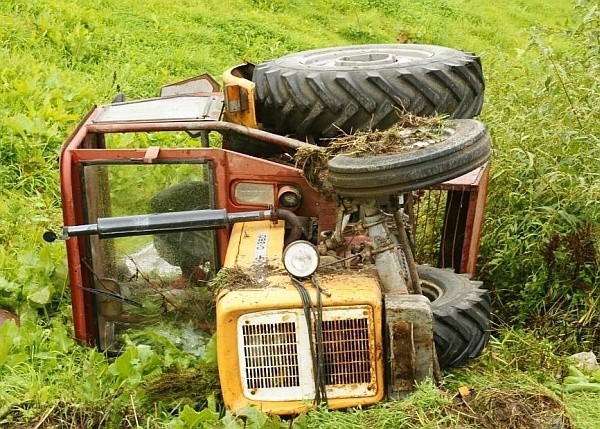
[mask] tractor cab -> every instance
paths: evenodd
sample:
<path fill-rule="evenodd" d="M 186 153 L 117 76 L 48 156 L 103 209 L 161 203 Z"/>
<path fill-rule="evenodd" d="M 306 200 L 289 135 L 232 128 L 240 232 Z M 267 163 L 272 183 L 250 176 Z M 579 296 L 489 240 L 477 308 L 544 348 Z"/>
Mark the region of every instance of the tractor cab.
<path fill-rule="evenodd" d="M 286 209 L 301 219 L 304 238 L 309 239 L 318 232 L 317 212 L 333 208 L 331 200 L 324 199 L 305 184 L 300 169 L 219 148 L 203 147 L 203 139 L 189 137 L 183 130 L 188 130 L 208 136 L 211 131 L 234 137 L 238 128 L 251 134 L 268 134 L 219 121 L 221 94 L 165 97 L 146 101 L 117 103 L 94 108 L 63 147 L 60 160 L 61 187 L 65 225 L 110 224 L 112 220 L 130 216 L 221 209 L 231 214 L 264 210 L 270 207 Z M 204 284 L 213 277 L 224 264 L 230 232 L 226 224 L 197 230 L 152 233 L 141 228 L 136 234 L 120 230 L 118 224 L 110 234 L 83 235 L 67 240 L 67 246 L 76 336 L 80 340 L 107 350 L 118 348 L 118 332 L 132 325 L 161 320 L 161 311 L 181 313 L 179 306 L 191 304 L 185 295 L 186 286 Z M 156 301 L 151 306 L 138 302 L 139 296 Z M 130 296 L 130 301 L 118 301 L 115 296 Z M 270 139 L 292 140 L 270 134 Z"/>

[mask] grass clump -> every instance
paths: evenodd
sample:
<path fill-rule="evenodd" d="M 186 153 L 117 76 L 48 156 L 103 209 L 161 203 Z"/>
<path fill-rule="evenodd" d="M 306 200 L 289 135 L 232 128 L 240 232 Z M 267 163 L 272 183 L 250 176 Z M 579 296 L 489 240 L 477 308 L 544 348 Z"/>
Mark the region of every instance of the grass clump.
<path fill-rule="evenodd" d="M 548 341 L 539 341 L 527 332 L 502 328 L 498 336 L 493 338 L 481 357 L 471 362 L 468 366 L 443 373 L 442 386 L 438 388 L 428 381 L 419 385 L 415 393 L 400 401 L 384 402 L 362 410 L 331 411 L 322 409 L 309 412 L 305 417 L 306 428 L 335 428 L 339 427 L 358 428 L 370 427 L 377 428 L 397 427 L 410 428 L 507 428 L 520 429 L 593 428 L 585 423 L 585 415 L 572 412 L 578 405 L 579 394 L 565 394 L 561 381 L 566 374 L 571 360 L 553 353 L 554 345 Z M 600 396 L 588 393 L 586 406 L 594 408 L 592 399 L 599 400 Z"/>
<path fill-rule="evenodd" d="M 441 117 L 420 117 L 410 114 L 402 114 L 399 121 L 388 129 L 359 132 L 349 135 L 345 135 L 332 139 L 326 146 L 321 148 L 329 158 L 339 155 L 344 155 L 352 157 L 358 157 L 398 153 L 420 149 L 440 141 L 452 128 L 452 121 L 446 121 Z M 311 150 L 311 146 L 307 149 L 302 148 L 301 150 Z"/>
<path fill-rule="evenodd" d="M 542 337 L 550 336 L 564 353 L 586 350 L 597 350 L 600 346 L 600 302 L 597 298 L 600 288 L 600 183 L 598 179 L 600 155 L 600 122 L 596 105 L 600 89 L 597 76 L 600 68 L 599 51 L 600 12 L 592 2 L 582 1 L 576 10 L 577 23 L 563 28 L 535 28 L 531 30 L 527 46 L 520 52 L 519 71 L 538 76 L 532 85 L 510 86 L 492 96 L 505 99 L 505 111 L 488 103 L 488 111 L 483 118 L 493 132 L 495 147 L 485 230 L 481 250 L 483 279 L 492 289 L 496 314 L 502 320 L 514 326 L 532 327 Z M 499 78 L 492 69 L 487 77 L 492 86 Z"/>
<path fill-rule="evenodd" d="M 385 402 L 363 409 L 358 408 L 340 411 L 333 411 L 322 408 L 309 412 L 306 417 L 306 428 L 337 428 L 342 427 L 350 429 L 359 428 L 378 428 L 401 427 L 405 428 L 442 427 L 457 427 L 457 416 L 450 415 L 445 412 L 445 408 L 450 406 L 452 402 L 451 397 L 435 387 L 432 382 L 428 381 L 420 385 L 417 391 L 404 400 Z"/>
<path fill-rule="evenodd" d="M 209 341 L 201 358 L 184 351 L 167 338 L 156 335 L 137 338 L 137 343 L 126 341 L 120 355 L 112 360 L 94 349 L 78 344 L 72 340 L 63 324 L 56 321 L 53 325 L 44 328 L 26 321 L 19 329 L 12 321 L 0 327 L 0 379 L 3 387 L 0 393 L 0 426 L 11 428 L 31 428 L 71 427 L 92 428 L 138 427 L 141 421 L 149 427 L 158 427 L 182 413 L 186 407 L 205 408 L 218 389 L 216 370 L 216 342 Z"/>
<path fill-rule="evenodd" d="M 223 290 L 230 290 L 249 289 L 260 288 L 259 284 L 254 278 L 250 276 L 249 272 L 238 266 L 231 267 L 222 268 L 212 280 L 208 283 L 208 289 L 213 292 L 214 296 L 218 296 Z"/>
<path fill-rule="evenodd" d="M 303 171 L 304 178 L 316 189 L 329 194 L 334 192 L 327 181 L 328 161 L 336 156 L 341 155 L 353 157 L 363 157 L 381 155 L 388 155 L 422 149 L 438 142 L 447 137 L 453 128 L 452 122 L 446 120 L 442 117 L 420 117 L 407 113 L 399 114 L 399 122 L 384 130 L 360 131 L 350 135 L 345 135 L 325 141 L 323 146 L 305 145 L 298 149 L 294 156 L 295 162 Z"/>
<path fill-rule="evenodd" d="M 172 412 L 183 405 L 187 405 L 198 408 L 204 408 L 208 403 L 209 398 L 219 392 L 219 386 L 218 375 L 215 366 L 202 365 L 190 368 L 174 367 L 166 370 L 160 374 L 145 381 L 144 386 L 146 396 L 144 400 L 151 404 L 159 404 L 166 411 Z"/>
<path fill-rule="evenodd" d="M 513 388 L 491 388 L 480 392 L 476 392 L 464 397 L 456 398 L 450 411 L 460 413 L 473 427 L 484 428 L 505 428 L 524 429 L 528 428 L 569 429 L 574 428 L 564 405 L 557 396 L 548 391 Z"/>

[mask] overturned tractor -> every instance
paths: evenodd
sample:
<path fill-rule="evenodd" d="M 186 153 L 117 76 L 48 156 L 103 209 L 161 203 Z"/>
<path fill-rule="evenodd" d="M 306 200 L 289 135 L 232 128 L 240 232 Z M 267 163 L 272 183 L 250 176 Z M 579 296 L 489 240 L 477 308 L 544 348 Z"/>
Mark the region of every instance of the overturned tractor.
<path fill-rule="evenodd" d="M 480 353 L 489 335 L 489 297 L 479 282 L 473 281 L 486 191 L 490 138 L 485 125 L 471 118 L 481 110 L 484 85 L 478 57 L 448 48 L 417 45 L 365 45 L 307 51 L 257 65 L 245 64 L 225 72 L 223 92 L 208 75 L 164 87 L 160 98 L 115 102 L 92 110 L 63 145 L 60 162 L 64 225 L 62 234 L 46 233 L 46 240 L 66 239 L 76 339 L 110 352 L 118 352 L 124 335 L 143 327 L 169 322 L 216 333 L 220 381 L 225 405 L 236 412 L 251 404 L 268 413 L 294 414 L 320 402 L 336 408 L 370 404 L 410 392 L 416 382 L 435 375 L 437 368 L 461 364 Z M 447 119 L 422 117 L 445 114 Z"/>

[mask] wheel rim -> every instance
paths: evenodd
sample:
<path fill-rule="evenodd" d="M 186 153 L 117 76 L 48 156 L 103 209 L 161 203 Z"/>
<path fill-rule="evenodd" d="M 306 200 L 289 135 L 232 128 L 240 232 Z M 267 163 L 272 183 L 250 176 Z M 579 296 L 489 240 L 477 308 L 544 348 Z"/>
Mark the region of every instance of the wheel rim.
<path fill-rule="evenodd" d="M 442 295 L 443 291 L 438 285 L 432 282 L 425 280 L 421 279 L 420 284 L 421 284 L 422 294 L 432 303 L 434 302 Z"/>
<path fill-rule="evenodd" d="M 344 66 L 361 66 L 366 63 L 370 65 L 375 65 L 390 64 L 394 63 L 398 61 L 397 56 L 387 53 L 379 53 L 371 54 L 367 53 L 365 54 L 359 54 L 346 56 L 335 60 L 335 65 Z"/>
<path fill-rule="evenodd" d="M 419 49 L 403 47 L 370 47 L 369 49 L 359 46 L 344 49 L 321 52 L 307 52 L 303 58 L 299 60 L 300 64 L 317 68 L 338 67 L 347 67 L 352 69 L 361 68 L 367 69 L 376 66 L 382 66 L 394 64 L 399 66 L 408 65 L 416 61 L 432 57 L 434 53 Z"/>

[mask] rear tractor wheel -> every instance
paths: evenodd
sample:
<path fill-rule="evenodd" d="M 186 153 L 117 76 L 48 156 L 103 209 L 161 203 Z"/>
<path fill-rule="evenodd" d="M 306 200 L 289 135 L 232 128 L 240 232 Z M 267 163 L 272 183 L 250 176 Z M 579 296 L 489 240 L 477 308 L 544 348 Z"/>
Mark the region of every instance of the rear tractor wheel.
<path fill-rule="evenodd" d="M 257 117 L 265 129 L 282 134 L 312 135 L 317 138 L 329 138 L 343 133 L 350 134 L 357 131 L 384 130 L 400 120 L 399 113 L 410 113 L 417 116 L 447 115 L 453 118 L 471 118 L 479 114 L 483 105 L 484 82 L 480 59 L 472 54 L 441 46 L 408 44 L 379 44 L 335 47 L 299 52 L 257 65 L 251 77 L 256 86 Z"/>
<path fill-rule="evenodd" d="M 440 367 L 445 368 L 463 364 L 480 354 L 489 339 L 490 319 L 490 305 L 489 294 L 486 289 L 481 288 L 481 282 L 474 282 L 449 270 L 425 266 L 418 266 L 418 272 L 423 293 L 431 302 L 434 318 L 434 339 Z"/>

